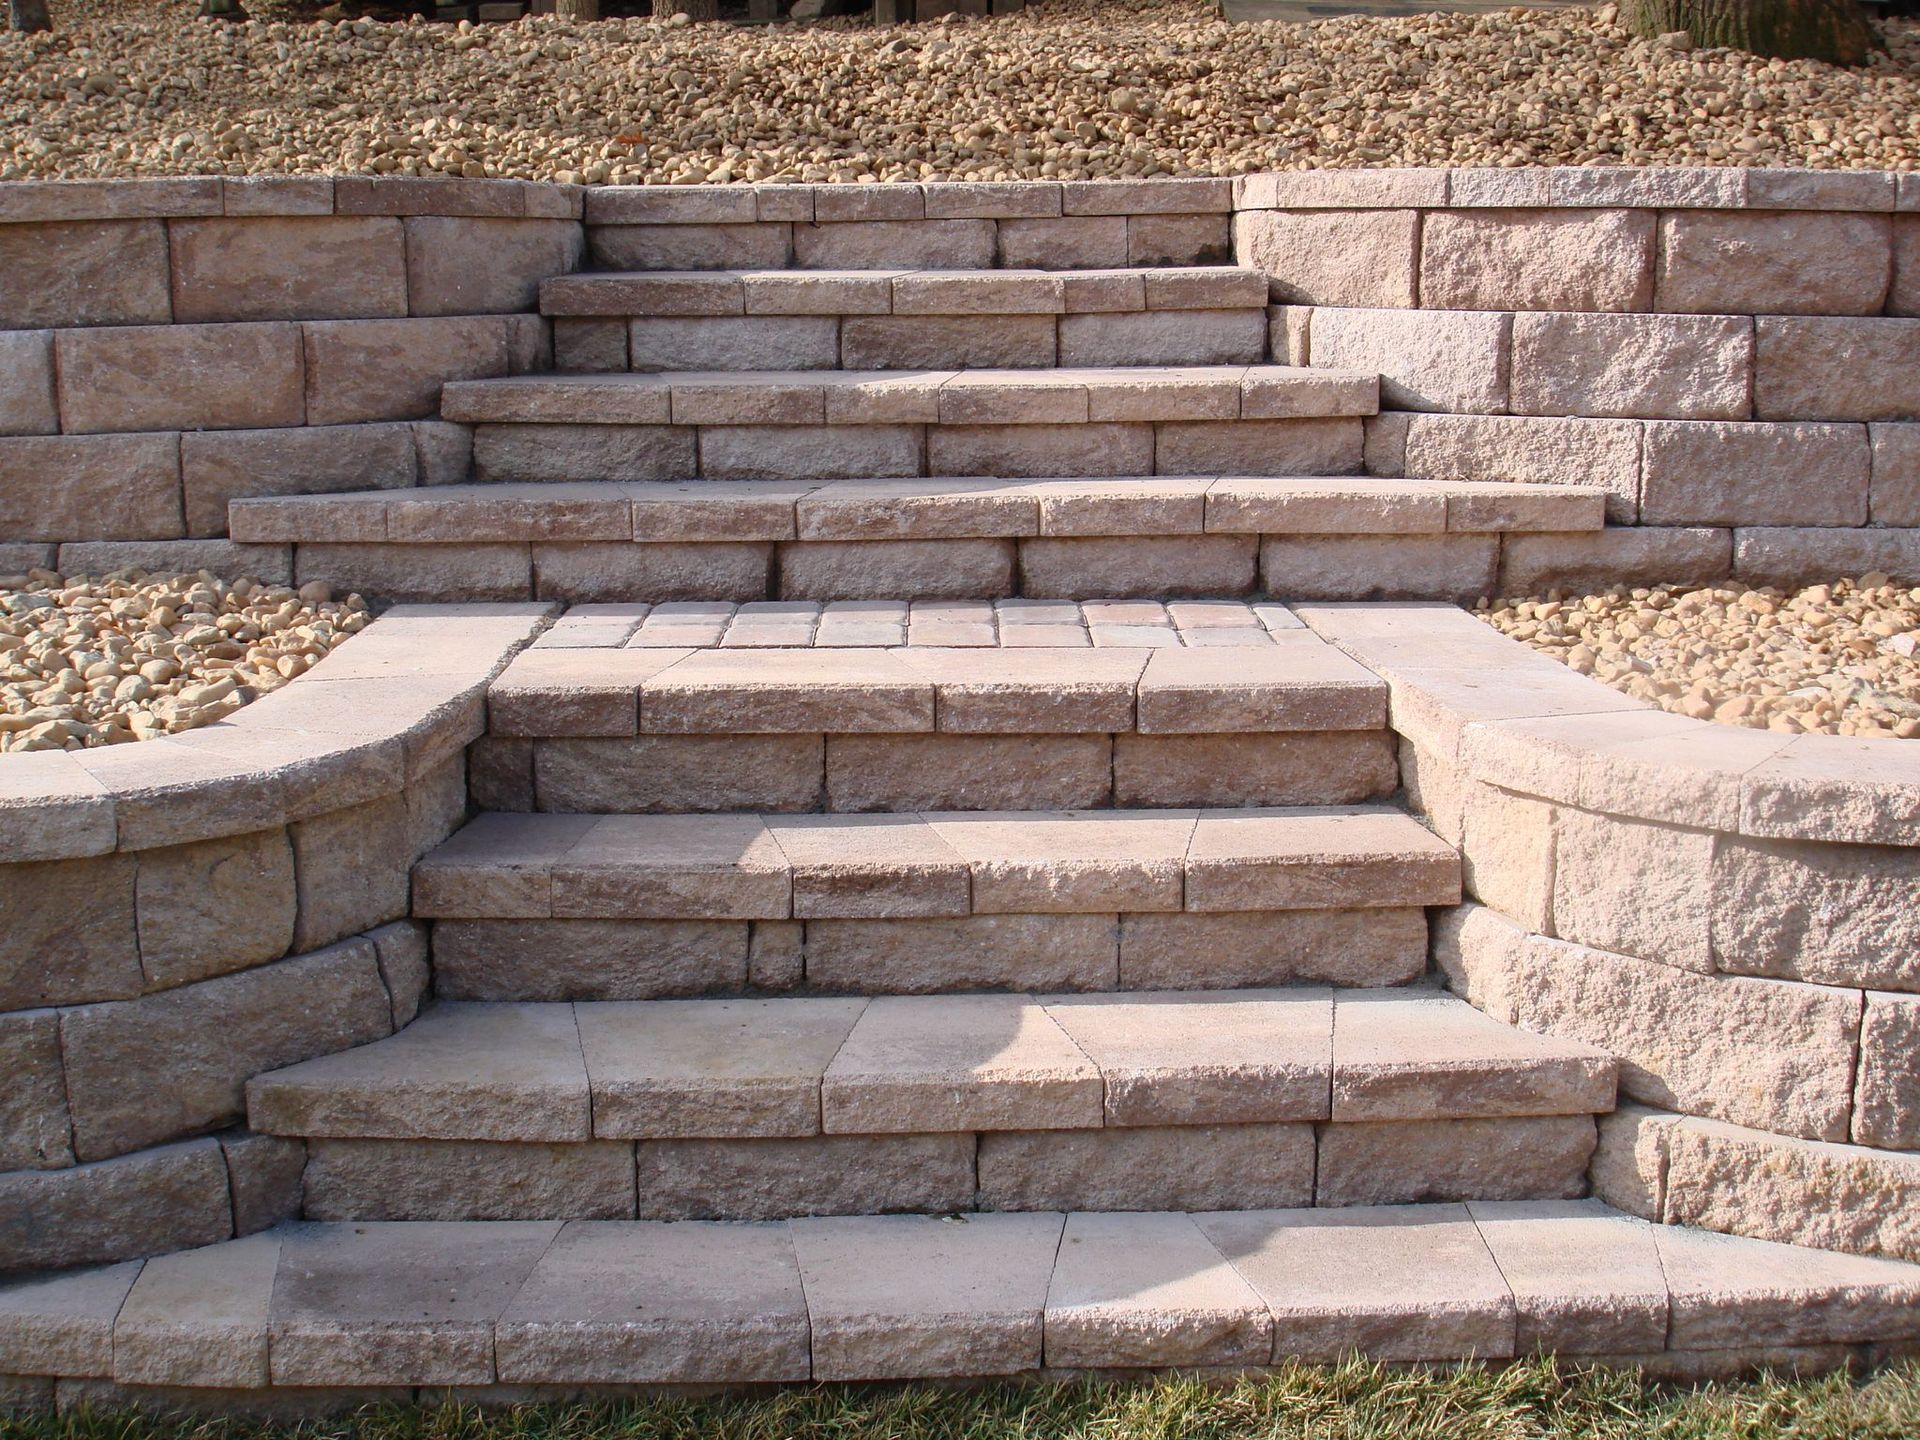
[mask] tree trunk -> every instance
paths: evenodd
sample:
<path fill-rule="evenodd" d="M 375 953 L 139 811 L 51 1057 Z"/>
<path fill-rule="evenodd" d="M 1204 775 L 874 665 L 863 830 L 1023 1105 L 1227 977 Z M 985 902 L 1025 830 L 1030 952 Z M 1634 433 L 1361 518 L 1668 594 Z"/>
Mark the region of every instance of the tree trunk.
<path fill-rule="evenodd" d="M 52 27 L 47 0 L 8 0 L 8 16 L 11 28 L 19 32 L 49 31 Z"/>
<path fill-rule="evenodd" d="M 719 18 L 718 0 L 653 0 L 655 15 L 662 16 L 676 14 L 684 14 L 694 21 L 713 21 Z"/>
<path fill-rule="evenodd" d="M 600 19 L 599 0 L 556 0 L 554 14 L 558 19 L 571 21 L 596 21 Z"/>
<path fill-rule="evenodd" d="M 1625 0 L 1623 21 L 1629 29 L 1649 38 L 1684 30 L 1698 48 L 1732 48 L 1771 58 L 1820 60 L 1843 65 L 1862 64 L 1880 43 L 1859 0 Z"/>

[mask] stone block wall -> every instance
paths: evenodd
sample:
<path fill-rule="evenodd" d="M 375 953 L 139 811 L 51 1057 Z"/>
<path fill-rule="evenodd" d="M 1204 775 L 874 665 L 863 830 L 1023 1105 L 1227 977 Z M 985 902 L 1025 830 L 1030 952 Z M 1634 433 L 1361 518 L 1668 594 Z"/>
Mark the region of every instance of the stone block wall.
<path fill-rule="evenodd" d="M 384 1037 L 413 1019 L 429 983 L 425 928 L 407 920 L 410 865 L 463 823 L 467 810 L 466 747 L 484 731 L 484 686 L 541 623 L 542 606 L 500 606 L 462 617 L 402 606 L 290 686 L 207 728 L 133 747 L 0 756 L 0 1073 L 0 1273 L 111 1260 L 248 1233 L 298 1209 L 301 1146 L 242 1132 L 244 1083 L 256 1073 Z M 428 673 L 393 670 L 396 655 L 432 652 Z"/>
<path fill-rule="evenodd" d="M 1758 584 L 1790 584 L 1877 569 L 1920 584 L 1920 181 L 1909 175 L 1748 170 L 1596 169 L 1306 172 L 1245 177 L 1236 182 L 1234 237 L 1239 262 L 1267 272 L 1272 284 L 1271 351 L 1277 360 L 1380 372 L 1384 412 L 1369 424 L 1369 470 L 1380 475 L 1577 482 L 1606 491 L 1612 528 L 1589 536 L 1524 536 L 1505 553 L 1498 585 L 1505 592 L 1737 577 Z"/>

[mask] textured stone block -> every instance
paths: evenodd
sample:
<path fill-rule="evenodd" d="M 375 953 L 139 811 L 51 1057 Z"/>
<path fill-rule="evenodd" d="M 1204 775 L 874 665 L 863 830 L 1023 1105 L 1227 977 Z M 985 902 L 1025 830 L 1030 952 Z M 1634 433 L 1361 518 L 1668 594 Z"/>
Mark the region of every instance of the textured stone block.
<path fill-rule="evenodd" d="M 507 324 L 488 317 L 448 317 L 428 319 L 318 322 L 304 325 L 307 424 L 327 425 L 376 420 L 429 418 L 438 412 L 441 386 L 450 381 L 505 376 L 513 370 Z"/>
<path fill-rule="evenodd" d="M 1587 1167 L 1595 1145 L 1594 1119 L 1585 1115 L 1514 1118 L 1481 1118 L 1333 1123 L 1320 1129 L 1314 1201 L 1319 1207 L 1420 1204 L 1468 1200 L 1536 1200 L 1577 1198 L 1585 1193 Z"/>
<path fill-rule="evenodd" d="M 1015 549 L 1012 541 L 992 539 L 960 539 L 853 542 L 807 542 L 780 547 L 779 594 L 787 600 L 952 599 L 1001 596 L 1012 592 Z"/>
<path fill-rule="evenodd" d="M 748 931 L 745 922 L 589 920 L 466 921 L 442 920 L 434 930 L 436 993 L 447 999 L 534 1001 L 585 1000 L 632 1000 L 733 992 L 744 988 L 748 977 Z"/>
<path fill-rule="evenodd" d="M 298 917 L 294 932 L 294 946 L 303 952 L 398 918 L 407 912 L 409 869 L 413 860 L 405 799 L 395 796 L 321 815 L 295 825 L 290 830 L 298 879 Z"/>
<path fill-rule="evenodd" d="M 1078 809 L 1109 805 L 1112 797 L 1111 744 L 1106 735 L 942 735 L 830 736 L 827 743 L 826 783 L 829 809 L 840 811 Z"/>
<path fill-rule="evenodd" d="M 1391 741 L 1376 730 L 1231 735 L 1153 735 L 1119 734 L 1114 737 L 1114 803 L 1122 807 L 1347 804 L 1387 796 L 1396 786 L 1398 778 Z"/>
<path fill-rule="evenodd" d="M 142 1267 L 138 1264 L 124 1264 L 77 1276 L 38 1278 L 0 1292 L 0 1360 L 8 1374 L 45 1374 L 63 1377 L 110 1374 L 112 1335 L 115 1318 Z"/>
<path fill-rule="evenodd" d="M 55 394 L 52 333 L 47 331 L 0 332 L 0 436 L 51 435 L 60 429 Z"/>
<path fill-rule="evenodd" d="M 804 479 L 821 480 L 916 475 L 922 473 L 925 440 L 918 426 L 892 425 L 853 426 L 711 426 L 700 429 L 699 474 L 710 479 Z M 673 471 L 669 468 L 627 478 L 670 478 Z"/>
<path fill-rule="evenodd" d="M 1406 476 L 1446 480 L 1508 480 L 1529 483 L 1589 485 L 1607 492 L 1607 517 L 1614 522 L 1630 522 L 1636 517 L 1640 487 L 1642 425 L 1634 420 L 1460 415 L 1415 415 L 1408 417 L 1403 463 Z"/>
<path fill-rule="evenodd" d="M 1426 937 L 1425 917 L 1418 910 L 1386 908 L 1374 910 L 1283 911 L 1210 914 L 1127 914 L 1121 918 L 1118 988 L 1129 990 L 1256 987 L 1294 984 L 1399 985 L 1417 977 L 1424 969 Z"/>
<path fill-rule="evenodd" d="M 250 431 L 187 433 L 180 438 L 180 465 L 188 535 L 219 536 L 228 533 L 228 502 L 239 497 L 318 494 L 411 487 L 418 477 L 415 436 L 405 424 L 376 424 L 347 427 L 307 427 Z"/>
<path fill-rule="evenodd" d="M 145 987 L 139 964 L 135 922 L 135 861 L 129 854 L 86 859 L 0 866 L 0 1008 L 20 1009 L 132 997 Z"/>
<path fill-rule="evenodd" d="M 392 218 L 331 216 L 186 220 L 171 223 L 173 317 L 176 323 L 398 317 L 407 314 L 407 277 L 401 221 Z"/>
<path fill-rule="evenodd" d="M 1860 1054 L 1852 1138 L 1858 1143 L 1900 1150 L 1920 1150 L 1920 1073 L 1914 1068 L 1913 1057 L 1920 1052 L 1920 996 L 1869 991 L 1860 1034 Z"/>
<path fill-rule="evenodd" d="M 749 809 L 788 811 L 812 809 L 821 793 L 823 742 L 817 735 L 647 736 L 626 740 L 569 739 L 540 742 L 535 753 L 535 782 L 542 807 L 560 812 L 698 812 Z"/>
<path fill-rule="evenodd" d="M 472 315 L 535 310 L 541 280 L 578 269 L 584 254 L 583 228 L 566 219 L 497 219 L 416 215 L 405 220 L 406 278 L 410 313 L 417 316 Z"/>
<path fill-rule="evenodd" d="M 964 1134 L 818 1136 L 801 1139 L 643 1141 L 636 1150 L 640 1217 L 664 1220 L 708 1219 L 767 1220 L 806 1216 L 905 1212 L 944 1214 L 973 1208 L 975 1136 Z"/>
<path fill-rule="evenodd" d="M 0 328 L 22 329 L 112 325 L 166 325 L 171 319 L 167 226 L 156 218 L 115 221 L 0 225 L 0 271 L 10 280 L 0 301 Z"/>
<path fill-rule="evenodd" d="M 310 1220 L 401 1221 L 473 1221 L 631 1218 L 635 1210 L 632 1145 L 618 1141 L 560 1143 L 412 1140 L 325 1140 L 310 1141 L 304 1184 L 304 1214 Z"/>
<path fill-rule="evenodd" d="M 806 926 L 805 961 L 808 982 L 825 990 L 867 994 L 938 994 L 958 989 L 1039 987 L 1078 990 L 1110 989 L 1116 981 L 1116 920 L 1110 915 L 1020 914 L 983 915 L 941 920 L 815 920 Z"/>
<path fill-rule="evenodd" d="M 793 264 L 802 269 L 984 269 L 994 264 L 995 222 L 987 219 L 862 220 L 833 224 L 801 224 L 793 226 Z"/>
<path fill-rule="evenodd" d="M 228 1239 L 234 1231 L 227 1172 L 217 1140 L 203 1138 L 64 1169 L 12 1171 L 0 1178 L 0 1271 L 28 1271 L 100 1264 Z M 0 1358 L 9 1370 L 20 1368 L 8 1358 Z"/>
<path fill-rule="evenodd" d="M 677 271 L 782 268 L 792 259 L 792 225 L 784 223 L 729 223 L 725 224 L 676 224 L 594 225 L 587 228 L 588 242 L 595 268 L 610 270 Z"/>
<path fill-rule="evenodd" d="M 1085 217 L 1012 219 L 1002 221 L 997 228 L 1000 262 L 1005 268 L 1055 270 L 1117 268 L 1129 266 L 1127 219 L 1122 215 Z"/>
<path fill-rule="evenodd" d="M 1711 876 L 1717 837 L 1706 831 L 1643 823 L 1561 807 L 1554 826 L 1552 930 L 1562 938 L 1598 949 L 1633 955 L 1692 971 L 1710 974 L 1714 968 L 1710 933 L 1715 922 Z"/>
<path fill-rule="evenodd" d="M 1625 1354 L 1660 1351 L 1666 1343 L 1669 1306 L 1667 1286 L 1651 1227 L 1616 1215 L 1594 1202 L 1470 1202 L 1468 1209 L 1514 1295 L 1518 1319 L 1518 1353 L 1549 1350 L 1572 1354 Z"/>
<path fill-rule="evenodd" d="M 629 322 L 629 369 L 636 371 L 694 371 L 831 369 L 839 362 L 840 344 L 836 321 L 830 316 L 667 316 L 635 318 Z"/>
<path fill-rule="evenodd" d="M 1733 574 L 1751 584 L 1800 586 L 1819 574 L 1858 575 L 1874 571 L 1886 572 L 1896 584 L 1920 585 L 1920 530 L 1894 529 L 1750 527 L 1735 532 Z M 1868 840 L 1881 838 L 1871 834 L 1854 834 L 1835 837 Z"/>
<path fill-rule="evenodd" d="M 81 536 L 102 540 L 171 538 L 182 534 L 179 437 L 171 433 L 0 438 L 0 532 L 22 540 L 63 540 Z"/>
<path fill-rule="evenodd" d="M 1280 1124 L 1111 1128 L 1085 1131 L 992 1132 L 979 1137 L 979 1205 L 985 1209 L 1019 1211 L 1240 1210 L 1311 1204 L 1315 1143 L 1311 1126 Z"/>
<path fill-rule="evenodd" d="M 1127 216 L 1127 265 L 1135 267 L 1164 266 L 1200 266 L 1233 263 L 1233 254 L 1230 219 L 1225 213 L 1147 213 Z"/>
<path fill-rule="evenodd" d="M 990 475 L 1014 478 L 1062 475 L 1144 475 L 1154 469 L 1154 429 L 1146 424 L 1095 423 L 1087 424 L 987 425 L 943 425 L 929 428 L 927 439 L 927 467 L 930 473 L 945 475 Z"/>
<path fill-rule="evenodd" d="M 1861 526 L 1867 520 L 1870 458 L 1865 428 L 1857 425 L 1651 421 L 1646 423 L 1640 520 L 1647 525 L 1762 525 Z"/>
<path fill-rule="evenodd" d="M 1890 218 L 1881 214 L 1686 210 L 1661 214 L 1657 290 L 1654 308 L 1664 312 L 1742 314 L 1870 315 L 1879 313 L 1886 299 L 1892 258 Z"/>
<path fill-rule="evenodd" d="M 1167 475 L 1327 476 L 1359 473 L 1363 464 L 1364 425 L 1358 417 L 1283 420 L 1242 420 L 1231 422 L 1167 422 L 1154 426 L 1154 471 Z M 1070 471 L 1060 473 L 1111 473 Z"/>
<path fill-rule="evenodd" d="M 61 332 L 56 338 L 62 429 L 73 434 L 178 429 L 231 429 L 300 425 L 306 417 L 299 327 L 288 323 L 111 328 Z"/>
<path fill-rule="evenodd" d="M 1765 316 L 1755 320 L 1754 414 L 1763 419 L 1894 420 L 1920 419 L 1920 319 Z"/>
<path fill-rule="evenodd" d="M 1500 547 L 1499 536 L 1458 534 L 1454 535 L 1381 536 L 1357 535 L 1264 537 L 1261 547 L 1262 588 L 1271 595 L 1292 599 L 1453 599 L 1465 602 L 1492 593 Z"/>
<path fill-rule="evenodd" d="M 1513 318 L 1511 407 L 1522 414 L 1695 419 L 1743 419 L 1753 411 L 1754 323 L 1743 317 L 1646 315 L 1521 314 Z"/>
<path fill-rule="evenodd" d="M 149 988 L 163 989 L 258 964 L 285 955 L 293 945 L 295 906 L 294 853 L 285 831 L 277 829 L 188 845 L 139 852 L 136 900 L 141 965 Z"/>
<path fill-rule="evenodd" d="M 1808 843 L 1722 835 L 1714 846 L 1710 908 L 1714 965 L 1723 971 L 1811 981 L 1819 984 L 1920 991 L 1920 942 L 1910 898 L 1920 878 L 1920 860 L 1907 848 Z"/>
<path fill-rule="evenodd" d="M 1569 590 L 1601 590 L 1613 585 L 1654 585 L 1703 586 L 1726 578 L 1733 568 L 1732 531 L 1713 527 L 1611 527 L 1600 532 L 1578 533 L 1514 534 L 1503 537 L 1498 594 L 1529 594 L 1557 586 Z"/>
<path fill-rule="evenodd" d="M 1471 209 L 1434 211 L 1425 217 L 1420 236 L 1420 302 L 1425 308 L 1477 311 L 1633 311 L 1651 308 L 1656 215 L 1645 210 Z"/>
<path fill-rule="evenodd" d="M 1879 424 L 1870 426 L 1872 449 L 1871 514 L 1874 524 L 1891 526 L 1920 527 L 1920 425 Z"/>
<path fill-rule="evenodd" d="M 317 580 L 371 597 L 408 602 L 461 602 L 525 600 L 531 595 L 531 563 L 526 546 L 505 544 L 446 545 L 309 543 L 296 547 L 295 580 L 301 584 Z"/>
<path fill-rule="evenodd" d="M 1254 536 L 1218 535 L 1211 536 L 1026 539 L 1019 546 L 1021 594 L 1038 597 L 1070 597 L 1093 595 L 1118 598 L 1193 593 L 1234 596 L 1251 592 L 1255 582 L 1257 542 Z"/>
<path fill-rule="evenodd" d="M 1056 360 L 1055 319 L 1049 315 L 943 315 L 897 314 L 881 316 L 849 316 L 840 322 L 840 364 L 850 370 L 926 369 L 1054 366 Z M 834 321 L 823 320 L 831 333 Z"/>
<path fill-rule="evenodd" d="M 1624 1102 L 1611 1113 L 1598 1118 L 1599 1139 L 1588 1171 L 1594 1197 L 1613 1207 L 1645 1220 L 1659 1221 L 1663 1214 L 1668 1132 L 1682 1117 Z"/>
<path fill-rule="evenodd" d="M 259 1237 L 153 1258 L 146 1263 L 113 1324 L 113 1376 L 120 1383 L 243 1389 L 263 1387 L 268 1383 L 268 1313 L 282 1248 L 278 1236 Z"/>
<path fill-rule="evenodd" d="M 1242 211 L 1233 217 L 1234 251 L 1239 262 L 1267 275 L 1274 298 L 1291 304 L 1410 309 L 1415 303 L 1419 214 L 1411 210 L 1351 210 L 1347 211 Z M 1349 263 L 1356 253 L 1370 257 L 1365 267 Z"/>
<path fill-rule="evenodd" d="M 1267 324 L 1264 309 L 1174 309 L 1114 314 L 1067 315 L 1059 320 L 1059 364 L 1066 366 L 1097 367 L 1155 365 L 1188 366 L 1259 364 L 1265 356 Z"/>
<path fill-rule="evenodd" d="M 0 1170 L 51 1169 L 74 1164 L 59 1039 L 59 1013 L 51 1008 L 0 1013 L 0 1064 L 10 1081 L 0 1096 Z"/>
<path fill-rule="evenodd" d="M 1316 308 L 1312 316 L 1309 345 L 1313 365 L 1380 373 L 1382 403 L 1395 408 L 1493 414 L 1508 409 L 1508 371 L 1512 317 L 1502 314 L 1408 310 Z"/>
<path fill-rule="evenodd" d="M 219 1137 L 232 1197 L 234 1234 L 244 1237 L 300 1215 L 302 1178 L 308 1152 L 304 1141 L 231 1130 Z"/>

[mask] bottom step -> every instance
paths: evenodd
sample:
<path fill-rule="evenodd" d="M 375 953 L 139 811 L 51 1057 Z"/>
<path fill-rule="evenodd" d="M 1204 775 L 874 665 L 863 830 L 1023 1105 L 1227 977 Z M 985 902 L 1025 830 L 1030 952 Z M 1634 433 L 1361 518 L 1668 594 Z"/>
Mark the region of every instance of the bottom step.
<path fill-rule="evenodd" d="M 609 1385 L 884 1379 L 1337 1360 L 1352 1351 L 1391 1361 L 1498 1359 L 1535 1352 L 1685 1366 L 1691 1358 L 1767 1350 L 1780 1362 L 1844 1364 L 1847 1346 L 1920 1337 L 1920 1267 L 1644 1223 L 1588 1201 L 1202 1213 L 1096 1213 L 818 1219 L 779 1223 L 505 1222 L 296 1225 L 200 1250 L 0 1288 L 0 1374 L 221 1391 L 202 1400 L 238 1404 L 268 1387 L 370 1388 Z"/>

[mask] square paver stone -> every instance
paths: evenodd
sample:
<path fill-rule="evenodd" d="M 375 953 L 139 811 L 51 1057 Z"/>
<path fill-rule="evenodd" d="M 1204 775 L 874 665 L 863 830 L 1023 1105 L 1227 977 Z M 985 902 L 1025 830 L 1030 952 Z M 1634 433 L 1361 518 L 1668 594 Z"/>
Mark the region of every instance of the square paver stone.
<path fill-rule="evenodd" d="M 1052 1368 L 1148 1367 L 1265 1364 L 1270 1356 L 1272 1321 L 1264 1302 L 1227 1262 L 1187 1214 L 1077 1213 L 1068 1215 L 1048 1294 L 1045 1322 L 1046 1364 Z"/>
<path fill-rule="evenodd" d="M 798 1220 L 790 1223 L 812 1321 L 815 1380 L 867 1380 L 1010 1374 L 1039 1368 L 1043 1351 L 1043 1311 L 1065 1216 L 1055 1213 L 975 1214 L 948 1217 L 892 1216 Z"/>
<path fill-rule="evenodd" d="M 868 1003 L 863 999 L 787 998 L 765 999 L 582 1003 L 575 1007 L 592 1092 L 594 1134 L 603 1138 L 703 1138 L 808 1136 L 820 1131 L 820 1080 Z"/>
<path fill-rule="evenodd" d="M 827 1070 L 822 1087 L 823 1130 L 829 1133 L 897 1133 L 1097 1127 L 1102 1124 L 1102 1081 L 1098 1070 L 1033 996 L 988 994 L 877 998 L 871 1001 Z"/>
<path fill-rule="evenodd" d="M 1528 1354 L 1543 1349 L 1571 1355 L 1621 1355 L 1657 1353 L 1666 1347 L 1669 1296 L 1651 1224 L 1591 1200 L 1567 1201 L 1470 1202 L 1468 1208 L 1513 1295 L 1517 1313 L 1517 1353 Z"/>
<path fill-rule="evenodd" d="M 27 1279 L 0 1286 L 0 1375 L 107 1376 L 112 1372 L 112 1325 L 141 1269 L 142 1261 L 128 1262 L 44 1278 Z"/>
<path fill-rule="evenodd" d="M 1795 1246 L 1664 1224 L 1653 1229 L 1671 1298 L 1670 1349 L 1680 1350 L 1894 1341 L 1920 1336 L 1920 1265 Z"/>
<path fill-rule="evenodd" d="M 565 918 L 699 919 L 785 919 L 791 911 L 791 873 L 786 857 L 760 816 L 735 814 L 605 815 L 553 868 L 553 915 Z"/>
<path fill-rule="evenodd" d="M 767 827 L 793 870 L 793 918 L 952 918 L 970 913 L 970 884 L 967 864 L 927 820 L 912 814 L 827 814 L 767 816 Z"/>
<path fill-rule="evenodd" d="M 497 1335 L 499 1380 L 508 1384 L 742 1383 L 806 1380 L 810 1373 L 810 1334 L 806 1300 L 790 1234 L 784 1225 L 583 1221 L 568 1223 L 499 1320 Z"/>
<path fill-rule="evenodd" d="M 278 1386 L 384 1385 L 480 1385 L 495 1381 L 494 1325 L 561 1230 L 561 1221 L 530 1222 L 381 1222 L 299 1227 L 287 1231 L 270 1317 L 272 1380 Z"/>
<path fill-rule="evenodd" d="M 269 1382 L 269 1309 L 283 1248 L 279 1233 L 268 1232 L 207 1247 L 154 1257 L 146 1263 L 114 1325 L 113 1377 L 118 1383 L 243 1389 L 265 1387 Z"/>
<path fill-rule="evenodd" d="M 1508 1358 L 1515 1353 L 1515 1304 L 1499 1269 L 1464 1205 L 1410 1207 L 1355 1207 L 1346 1209 L 1219 1212 L 1195 1216 L 1197 1224 L 1269 1306 L 1275 1322 L 1273 1360 L 1337 1361 L 1354 1349 L 1372 1359 L 1411 1361 Z"/>
<path fill-rule="evenodd" d="M 1151 1126 L 1327 1119 L 1333 1023 L 1332 992 L 1321 987 L 1287 989 L 1099 994 L 1047 997 L 1048 1013 L 1099 1069 L 1105 1083 L 1105 1116 L 1108 1125 Z"/>
<path fill-rule="evenodd" d="M 1195 810 L 931 813 L 925 817 L 934 830 L 971 868 L 974 913 L 1098 913 L 1176 911 L 1183 907 L 1185 855 L 1199 812 Z"/>

